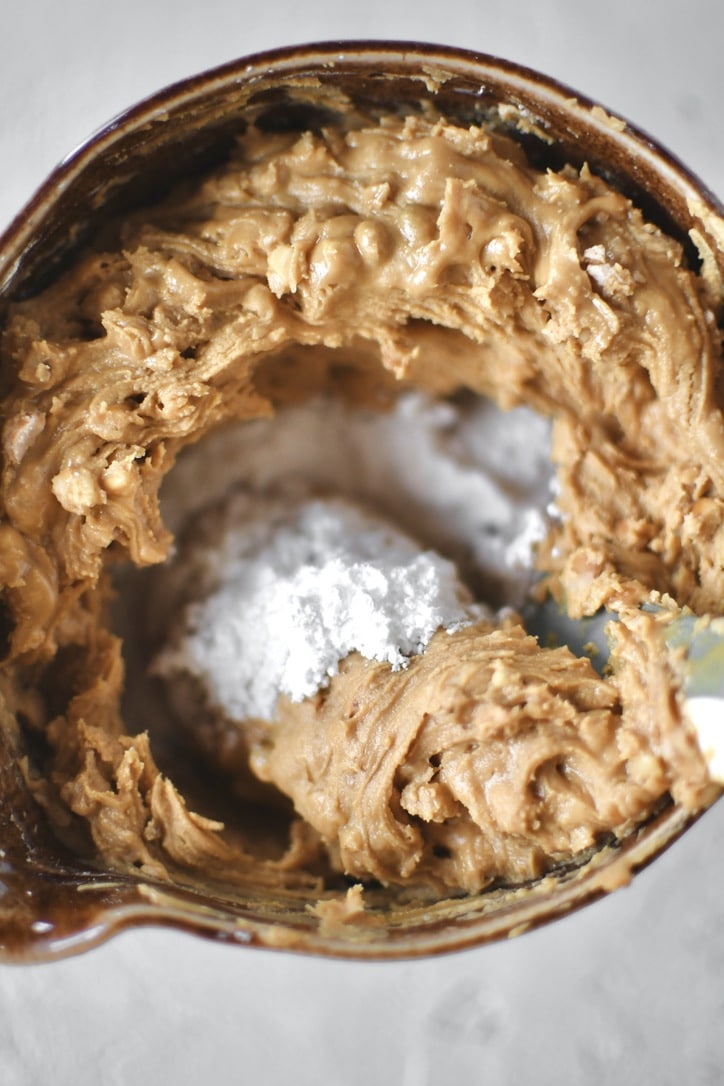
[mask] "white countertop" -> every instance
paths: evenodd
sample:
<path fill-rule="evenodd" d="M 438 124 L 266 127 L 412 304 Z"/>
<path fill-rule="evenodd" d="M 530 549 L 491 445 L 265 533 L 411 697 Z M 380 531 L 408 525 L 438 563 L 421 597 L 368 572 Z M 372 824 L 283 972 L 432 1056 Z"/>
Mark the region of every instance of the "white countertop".
<path fill-rule="evenodd" d="M 294 1086 L 371 1083 L 419 1086 L 429 1083 L 547 1084 L 720 1083 L 724 1078 L 724 805 L 720 803 L 631 886 L 573 916 L 516 940 L 439 959 L 405 963 L 353 964 L 224 946 L 164 930 L 130 932 L 87 954 L 51 965 L 0 967 L 0 1083 L 4 1086 L 124 1086 L 129 1082 L 290 1084 Z M 366 37 L 428 40 L 493 53 L 547 72 L 633 121 L 664 143 L 724 197 L 724 5 L 718 0 L 637 4 L 632 0 L 609 0 L 603 5 L 580 0 L 397 0 L 368 0 L 353 9 L 337 0 L 261 4 L 240 0 L 126 0 L 121 5 L 94 0 L 5 0 L 0 15 L 0 229 L 14 215 L 58 160 L 116 112 L 173 80 L 252 51 L 305 41 Z"/>

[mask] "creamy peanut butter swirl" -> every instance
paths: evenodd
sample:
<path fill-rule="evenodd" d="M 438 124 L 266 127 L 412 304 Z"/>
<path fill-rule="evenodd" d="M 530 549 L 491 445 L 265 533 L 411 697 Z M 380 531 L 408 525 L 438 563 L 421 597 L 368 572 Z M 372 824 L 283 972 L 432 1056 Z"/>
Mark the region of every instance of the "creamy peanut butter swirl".
<path fill-rule="evenodd" d="M 2 688 L 9 711 L 46 738 L 50 755 L 32 786 L 57 823 L 84 823 L 105 862 L 162 876 L 176 865 L 285 881 L 304 873 L 314 840 L 334 867 L 356 876 L 474 891 L 496 879 L 520 881 L 647 817 L 666 793 L 695 810 L 712 795 L 704 763 L 679 708 L 675 663 L 659 650 L 650 619 L 637 608 L 651 593 L 701 613 L 720 613 L 722 600 L 724 456 L 719 300 L 683 261 L 681 247 L 589 169 L 542 172 L 529 167 L 518 144 L 499 133 L 422 117 L 383 119 L 313 135 L 245 133 L 231 161 L 199 185 L 124 223 L 116 250 L 90 253 L 40 296 L 14 306 L 1 342 L 5 378 L 0 572 L 9 630 Z M 604 604 L 621 612 L 616 671 L 601 681 L 587 663 L 537 645 L 513 618 L 502 628 L 456 634 L 457 656 L 430 646 L 394 689 L 390 672 L 352 656 L 325 698 L 294 710 L 280 701 L 278 738 L 252 751 L 251 769 L 294 801 L 303 823 L 283 860 L 255 862 L 215 822 L 190 813 L 176 787 L 156 769 L 147 740 L 119 710 L 124 680 L 119 643 L 108 627 L 109 568 L 119 560 L 146 566 L 165 561 L 172 541 L 159 516 L 158 488 L 179 450 L 221 422 L 249 420 L 322 390 L 380 407 L 410 385 L 444 396 L 464 387 L 507 408 L 523 402 L 552 417 L 562 520 L 538 555 L 540 566 L 575 614 L 591 613 Z M 228 722 L 205 722 L 201 734 L 228 735 Z M 302 734 L 291 718 L 310 717 Z"/>

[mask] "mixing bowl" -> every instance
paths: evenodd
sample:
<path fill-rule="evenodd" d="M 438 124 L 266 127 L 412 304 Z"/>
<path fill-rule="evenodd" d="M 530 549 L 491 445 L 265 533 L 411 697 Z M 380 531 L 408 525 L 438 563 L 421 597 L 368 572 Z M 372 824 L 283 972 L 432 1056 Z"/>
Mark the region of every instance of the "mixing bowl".
<path fill-rule="evenodd" d="M 484 121 L 488 111 L 502 104 L 509 109 L 513 132 L 534 164 L 587 163 L 641 207 L 647 217 L 682 242 L 690 262 L 710 261 L 710 273 L 724 275 L 724 211 L 711 194 L 676 159 L 634 127 L 553 80 L 500 59 L 456 49 L 414 43 L 332 42 L 285 49 L 244 58 L 171 86 L 114 119 L 57 168 L 0 239 L 0 314 L 9 302 L 32 295 L 51 280 L 113 217 L 156 199 L 180 179 L 200 174 L 225 158 L 236 134 L 252 120 L 264 131 L 301 130 L 331 121 L 350 102 L 369 110 L 415 111 L 425 99 L 457 123 Z M 25 754 L 34 757 L 22 729 L 9 723 L 0 733 L 0 887 L 0 954 L 10 960 L 43 960 L 85 949 L 128 927 L 153 924 L 181 928 L 232 943 L 359 958 L 396 958 L 444 952 L 514 935 L 561 916 L 624 883 L 687 829 L 692 817 L 673 803 L 664 804 L 653 818 L 622 841 L 611 843 L 525 886 L 423 903 L 383 889 L 370 892 L 367 924 L 326 925 L 304 900 L 257 887 L 212 888 L 190 877 L 181 884 L 119 874 L 82 859 L 58 843 L 26 785 L 18 763 Z"/>

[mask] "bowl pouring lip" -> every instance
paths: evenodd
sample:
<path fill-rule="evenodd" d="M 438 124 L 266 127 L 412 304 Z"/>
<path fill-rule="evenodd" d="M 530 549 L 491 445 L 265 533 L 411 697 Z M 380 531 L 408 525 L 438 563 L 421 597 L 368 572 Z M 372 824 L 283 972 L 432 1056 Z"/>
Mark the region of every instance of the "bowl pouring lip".
<path fill-rule="evenodd" d="M 627 157 L 647 165 L 658 179 L 683 196 L 690 209 L 697 206 L 697 217 L 712 215 L 721 220 L 724 237 L 724 203 L 673 153 L 639 127 L 557 79 L 516 62 L 464 48 L 416 41 L 360 38 L 297 44 L 249 54 L 173 82 L 112 117 L 73 149 L 56 166 L 0 235 L 0 297 L 12 283 L 25 249 L 52 208 L 54 201 L 93 160 L 120 139 L 149 125 L 161 123 L 171 111 L 233 85 L 253 84 L 256 80 L 282 79 L 317 69 L 331 74 L 336 68 L 368 70 L 394 64 L 399 76 L 427 78 L 442 83 L 456 76 L 479 82 L 481 95 L 488 84 L 506 86 L 509 92 L 545 102 L 592 132 L 596 131 L 619 146 Z"/>

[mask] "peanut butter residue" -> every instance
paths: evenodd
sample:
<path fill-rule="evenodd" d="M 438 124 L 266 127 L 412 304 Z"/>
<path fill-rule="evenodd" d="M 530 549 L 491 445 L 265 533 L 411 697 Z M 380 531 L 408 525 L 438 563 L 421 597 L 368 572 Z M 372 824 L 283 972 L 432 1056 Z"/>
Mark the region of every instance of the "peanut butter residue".
<path fill-rule="evenodd" d="M 31 786 L 61 835 L 86 832 L 103 864 L 161 879 L 189 870 L 232 881 L 320 890 L 325 869 L 385 884 L 420 884 L 441 892 L 477 891 L 494 882 L 521 883 L 633 829 L 670 796 L 692 812 L 711 801 L 713 785 L 681 708 L 677 671 L 640 604 L 650 599 L 703 614 L 722 613 L 724 550 L 724 442 L 719 315 L 715 281 L 687 268 L 680 245 L 648 222 L 628 200 L 587 169 L 545 173 L 531 168 L 515 141 L 499 133 L 423 117 L 386 118 L 347 129 L 269 135 L 250 128 L 223 169 L 122 224 L 117 248 L 89 253 L 39 296 L 13 306 L 3 336 L 3 454 L 0 574 L 8 635 L 0 685 L 5 708 L 47 751 L 25 767 Z M 604 678 L 568 651 L 539 645 L 516 616 L 439 635 L 400 673 L 352 654 L 326 690 L 298 705 L 281 698 L 274 727 L 199 718 L 200 746 L 240 777 L 250 774 L 294 802 L 295 818 L 284 854 L 261 858 L 217 819 L 196 814 L 155 761 L 150 738 L 120 712 L 125 677 L 120 638 L 110 628 L 111 573 L 121 561 L 148 567 L 166 560 L 173 543 L 159 513 L 158 489 L 181 449 L 221 423 L 252 419 L 323 390 L 380 407 L 411 385 L 443 397 L 464 388 L 508 408 L 523 402 L 553 418 L 561 519 L 537 555 L 541 573 L 574 615 L 592 614 L 604 604 L 620 617 L 613 672 Z"/>

